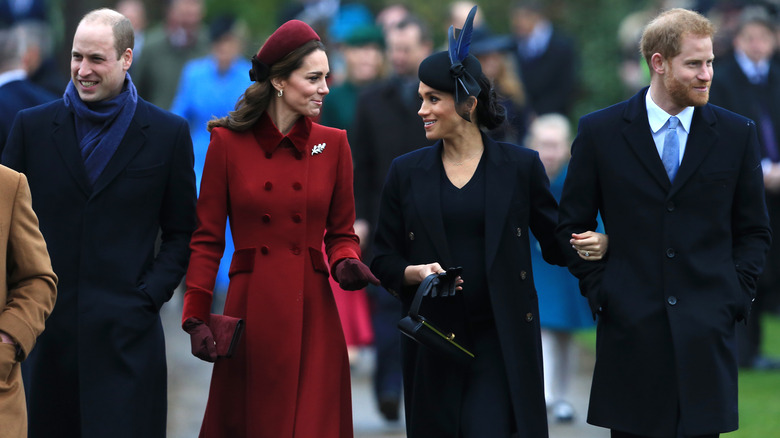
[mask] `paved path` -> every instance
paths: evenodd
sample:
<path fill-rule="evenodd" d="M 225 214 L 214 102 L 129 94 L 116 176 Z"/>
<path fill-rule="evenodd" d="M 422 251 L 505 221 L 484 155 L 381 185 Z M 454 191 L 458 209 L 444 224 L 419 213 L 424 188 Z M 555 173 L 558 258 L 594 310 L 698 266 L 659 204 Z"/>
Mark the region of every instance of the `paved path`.
<path fill-rule="evenodd" d="M 211 370 L 211 365 L 197 359 L 190 354 L 189 336 L 180 329 L 181 306 L 179 291 L 177 297 L 163 307 L 162 313 L 167 345 L 169 383 L 168 438 L 193 438 L 197 437 L 205 407 Z M 370 373 L 371 363 L 368 359 L 355 369 L 352 380 L 353 412 L 355 431 L 355 438 L 402 438 L 406 436 L 401 422 L 387 423 L 379 416 L 371 391 Z M 608 431 L 585 424 L 584 416 L 586 412 L 593 358 L 583 352 L 578 373 L 572 384 L 573 395 L 572 402 L 578 415 L 573 424 L 562 425 L 550 424 L 550 438 L 608 438 Z"/>

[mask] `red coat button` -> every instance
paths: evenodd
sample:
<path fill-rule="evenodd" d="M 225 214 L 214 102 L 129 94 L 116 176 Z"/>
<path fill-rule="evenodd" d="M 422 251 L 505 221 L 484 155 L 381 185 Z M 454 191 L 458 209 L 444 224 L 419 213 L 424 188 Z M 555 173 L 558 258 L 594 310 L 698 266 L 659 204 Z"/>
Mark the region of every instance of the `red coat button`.
<path fill-rule="evenodd" d="M 301 190 L 302 188 L 302 184 L 298 182 L 295 182 L 293 185 L 293 189 L 297 191 Z"/>
<path fill-rule="evenodd" d="M 261 248 L 261 252 L 263 255 L 267 255 L 269 252 L 269 248 L 266 246 L 262 246 Z"/>
<path fill-rule="evenodd" d="M 270 191 L 274 185 L 269 181 L 265 183 L 264 187 L 266 191 Z"/>
<path fill-rule="evenodd" d="M 269 223 L 271 219 L 270 215 L 268 214 L 264 214 L 262 217 L 262 222 L 265 223 Z"/>
<path fill-rule="evenodd" d="M 267 159 L 271 159 L 272 158 L 272 154 L 271 152 L 267 152 L 266 151 L 265 156 Z"/>
<path fill-rule="evenodd" d="M 302 219 L 302 216 L 299 214 L 297 213 L 292 216 L 292 218 L 293 222 L 298 223 L 300 223 Z"/>

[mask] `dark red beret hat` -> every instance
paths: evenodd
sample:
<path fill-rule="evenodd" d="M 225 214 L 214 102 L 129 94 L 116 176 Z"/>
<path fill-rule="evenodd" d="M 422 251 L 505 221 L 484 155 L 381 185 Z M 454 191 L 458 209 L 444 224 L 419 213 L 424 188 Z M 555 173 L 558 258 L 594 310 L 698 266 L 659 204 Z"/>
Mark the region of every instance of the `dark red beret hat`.
<path fill-rule="evenodd" d="M 307 24 L 299 20 L 290 20 L 285 23 L 276 30 L 268 39 L 257 54 L 258 60 L 269 66 L 278 61 L 291 52 L 309 41 L 314 40 L 320 41 L 318 34 Z"/>
<path fill-rule="evenodd" d="M 250 80 L 261 82 L 266 80 L 269 76 L 271 66 L 294 50 L 300 47 L 306 43 L 313 40 L 320 41 L 320 37 L 310 26 L 303 22 L 298 20 L 290 20 L 285 23 L 276 30 L 267 40 L 256 55 L 252 57 L 252 68 L 249 73 Z"/>

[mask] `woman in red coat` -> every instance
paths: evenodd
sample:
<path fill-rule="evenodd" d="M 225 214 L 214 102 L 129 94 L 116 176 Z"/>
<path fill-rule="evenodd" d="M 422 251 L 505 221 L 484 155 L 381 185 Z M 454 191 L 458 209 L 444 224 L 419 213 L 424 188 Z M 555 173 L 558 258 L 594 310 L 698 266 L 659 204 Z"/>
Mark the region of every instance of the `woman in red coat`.
<path fill-rule="evenodd" d="M 304 22 L 292 20 L 279 27 L 252 59 L 251 84 L 229 116 L 210 122 L 211 140 L 207 154 L 197 208 L 198 226 L 192 238 L 182 327 L 191 335 L 193 354 L 209 362 L 216 359 L 215 344 L 209 325 L 213 285 L 224 247 L 224 230 L 229 218 L 235 247 L 229 272 L 230 281 L 224 314 L 245 319 L 245 331 L 232 358 L 216 360 L 200 437 L 303 437 L 338 438 L 353 437 L 349 367 L 346 347 L 328 277 L 330 271 L 343 289 L 354 290 L 378 281 L 359 260 L 359 241 L 353 230 L 354 210 L 351 155 L 345 131 L 314 124 L 328 90 L 325 80 L 329 72 L 327 56 L 317 34 Z M 321 252 L 323 235 L 330 267 Z"/>

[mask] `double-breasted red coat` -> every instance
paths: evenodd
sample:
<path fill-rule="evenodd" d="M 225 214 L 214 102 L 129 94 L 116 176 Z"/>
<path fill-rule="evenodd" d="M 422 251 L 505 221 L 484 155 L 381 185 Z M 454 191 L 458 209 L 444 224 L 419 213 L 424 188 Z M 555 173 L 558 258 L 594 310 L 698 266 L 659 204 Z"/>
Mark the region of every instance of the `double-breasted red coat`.
<path fill-rule="evenodd" d="M 200 437 L 310 437 L 331 438 L 352 437 L 351 401 L 348 358 L 334 298 L 328 282 L 329 268 L 321 251 L 323 239 L 331 267 L 344 258 L 359 258 L 359 243 L 353 229 L 354 209 L 351 156 L 345 131 L 314 124 L 310 119 L 302 116 L 287 135 L 282 135 L 265 113 L 253 128 L 240 133 L 223 128 L 213 129 L 206 160 L 197 208 L 198 226 L 191 243 L 192 254 L 187 275 L 183 320 L 193 316 L 208 322 L 216 271 L 223 253 L 225 224 L 229 218 L 235 249 L 230 268 L 230 282 L 224 313 L 245 319 L 245 332 L 232 359 L 218 359 L 214 367 L 209 397 Z"/>

